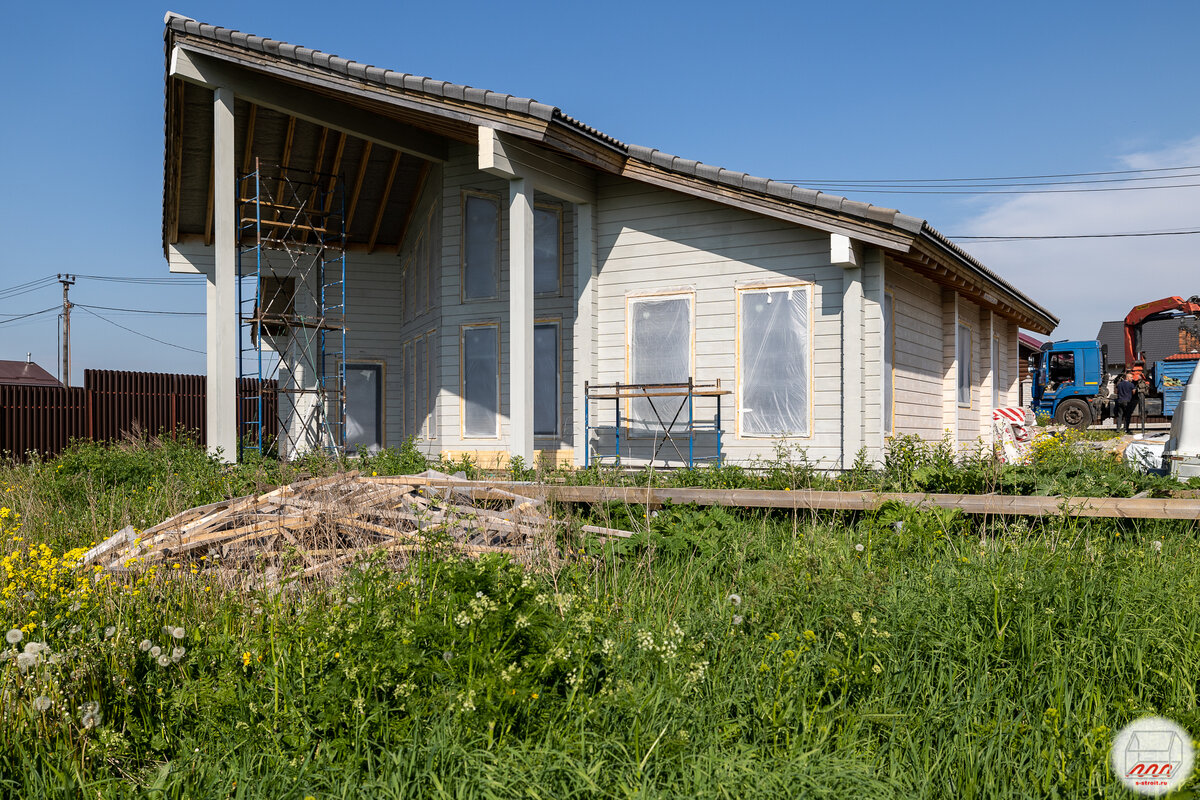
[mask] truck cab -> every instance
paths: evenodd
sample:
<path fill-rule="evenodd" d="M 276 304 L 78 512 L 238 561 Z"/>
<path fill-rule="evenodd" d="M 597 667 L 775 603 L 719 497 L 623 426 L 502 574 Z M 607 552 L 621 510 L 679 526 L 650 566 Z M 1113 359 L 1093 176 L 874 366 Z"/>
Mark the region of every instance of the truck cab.
<path fill-rule="evenodd" d="M 1052 417 L 1057 423 L 1080 429 L 1101 421 L 1108 415 L 1109 397 L 1106 348 L 1099 341 L 1071 341 L 1047 342 L 1037 354 L 1030 356 L 1030 373 L 1032 381 L 1032 408 L 1035 413 Z"/>

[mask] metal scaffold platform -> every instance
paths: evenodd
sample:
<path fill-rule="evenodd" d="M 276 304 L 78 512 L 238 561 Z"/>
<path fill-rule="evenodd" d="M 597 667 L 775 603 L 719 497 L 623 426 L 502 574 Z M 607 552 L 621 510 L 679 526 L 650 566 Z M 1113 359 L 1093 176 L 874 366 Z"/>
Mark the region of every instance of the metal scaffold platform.
<path fill-rule="evenodd" d="M 621 465 L 623 442 L 626 447 L 628 457 L 641 458 L 634 454 L 632 445 L 636 441 L 647 452 L 650 465 L 660 459 L 664 467 L 673 461 L 691 468 L 698 463 L 709 462 L 720 464 L 722 459 L 722 398 L 731 392 L 721 388 L 720 379 L 710 383 L 698 383 L 691 378 L 682 383 L 602 384 L 584 383 L 585 467 L 610 460 L 615 465 Z M 612 400 L 615 420 L 612 425 L 594 425 L 600 409 L 593 411 L 592 404 Z M 698 436 L 712 434 L 716 452 L 705 455 L 696 453 Z M 713 400 L 715 406 L 711 417 L 697 418 L 696 400 Z M 591 445 L 594 432 L 598 441 L 607 436 L 612 438 L 612 452 L 602 452 Z"/>
<path fill-rule="evenodd" d="M 256 160 L 254 169 L 238 181 L 238 255 L 239 377 L 278 382 L 278 434 L 269 435 L 275 427 L 264 418 L 269 406 L 261 393 L 241 404 L 242 424 L 250 433 L 239 442 L 240 455 L 248 450 L 289 459 L 312 451 L 341 452 L 345 446 L 346 246 L 344 185 L 340 176 L 266 165 Z"/>

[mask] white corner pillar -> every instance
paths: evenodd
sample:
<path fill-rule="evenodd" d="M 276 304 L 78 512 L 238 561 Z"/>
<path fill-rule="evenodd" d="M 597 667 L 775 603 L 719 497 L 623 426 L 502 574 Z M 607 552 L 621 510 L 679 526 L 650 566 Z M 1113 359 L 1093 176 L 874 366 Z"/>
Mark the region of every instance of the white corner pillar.
<path fill-rule="evenodd" d="M 594 237 L 594 204 L 579 203 L 574 206 L 575 234 L 574 258 L 575 262 L 575 317 L 573 325 L 573 450 L 574 466 L 583 467 L 589 442 L 585 421 L 585 382 L 595 381 L 596 304 L 596 283 Z"/>
<path fill-rule="evenodd" d="M 850 469 L 864 443 L 864 387 L 863 354 L 864 327 L 862 269 L 862 253 L 847 236 L 831 233 L 830 250 L 831 263 L 843 268 L 841 327 L 842 428 L 841 469 Z"/>
<path fill-rule="evenodd" d="M 214 224 L 214 270 L 208 275 L 207 296 L 207 395 L 206 399 L 208 451 L 228 462 L 236 461 L 237 455 L 236 385 L 239 353 L 235 279 L 236 261 L 235 196 L 236 188 L 234 126 L 234 98 L 232 90 L 218 87 L 214 91 L 214 185 L 213 202 Z"/>
<path fill-rule="evenodd" d="M 953 289 L 943 288 L 942 293 L 943 374 L 943 410 L 942 421 L 944 434 L 957 447 L 959 432 L 959 414 L 957 397 L 958 387 L 958 295 Z"/>
<path fill-rule="evenodd" d="M 509 181 L 509 362 L 510 456 L 520 456 L 528 465 L 532 462 L 534 451 L 534 241 L 533 186 L 527 179 L 518 178 Z"/>

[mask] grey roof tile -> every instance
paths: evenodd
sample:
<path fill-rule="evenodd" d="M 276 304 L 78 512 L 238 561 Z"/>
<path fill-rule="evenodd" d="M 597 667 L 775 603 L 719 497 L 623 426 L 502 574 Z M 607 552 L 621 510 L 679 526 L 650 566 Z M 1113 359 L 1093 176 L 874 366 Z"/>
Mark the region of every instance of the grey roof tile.
<path fill-rule="evenodd" d="M 366 66 L 363 72 L 362 78 L 367 81 L 375 83 L 384 83 L 386 72 L 380 68 L 372 66 Z"/>
<path fill-rule="evenodd" d="M 700 162 L 697 165 L 695 175 L 699 178 L 713 182 L 718 182 L 721 168 L 717 166 Z"/>
<path fill-rule="evenodd" d="M 467 102 L 479 105 L 486 105 L 486 97 L 488 91 L 473 87 L 466 87 L 463 99 Z"/>

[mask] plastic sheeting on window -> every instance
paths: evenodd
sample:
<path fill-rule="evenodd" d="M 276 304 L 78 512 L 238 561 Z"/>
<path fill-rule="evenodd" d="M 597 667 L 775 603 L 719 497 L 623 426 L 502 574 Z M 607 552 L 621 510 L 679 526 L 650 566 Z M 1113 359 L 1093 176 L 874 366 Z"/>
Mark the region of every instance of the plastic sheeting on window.
<path fill-rule="evenodd" d="M 414 392 L 415 372 L 412 342 L 405 342 L 404 347 L 404 387 L 405 409 L 405 436 L 416 436 L 415 390 Z"/>
<path fill-rule="evenodd" d="M 499 435 L 499 371 L 498 326 L 477 326 L 463 329 L 462 338 L 463 364 L 463 436 L 475 438 L 493 438 Z"/>
<path fill-rule="evenodd" d="M 958 361 L 958 375 L 957 402 L 962 405 L 969 405 L 971 401 L 972 355 L 972 338 L 971 331 L 967 326 L 959 324 L 958 329 L 957 355 Z"/>
<path fill-rule="evenodd" d="M 560 292 L 561 256 L 560 214 L 554 209 L 535 208 L 534 213 L 534 293 L 556 293 Z"/>
<path fill-rule="evenodd" d="M 382 367 L 378 365 L 347 364 L 345 368 L 346 410 L 346 448 L 348 453 L 377 453 L 381 448 L 381 379 Z"/>
<path fill-rule="evenodd" d="M 416 379 L 414 385 L 416 397 L 416 432 L 418 436 L 427 436 L 428 408 L 428 342 L 427 337 L 419 336 L 414 341 Z"/>
<path fill-rule="evenodd" d="M 893 433 L 894 421 L 894 362 L 895 338 L 894 301 L 892 295 L 884 293 L 882 309 L 884 333 L 883 340 L 883 404 L 884 432 L 889 435 Z"/>
<path fill-rule="evenodd" d="M 992 342 L 991 361 L 992 383 L 992 409 L 998 408 L 1000 404 L 1001 370 L 1000 353 L 1000 341 L 999 337 L 993 337 Z"/>
<path fill-rule="evenodd" d="M 800 287 L 740 291 L 741 336 L 740 415 L 742 436 L 803 436 L 809 433 L 810 376 L 809 361 L 809 289 Z"/>
<path fill-rule="evenodd" d="M 559 394 L 560 390 L 559 359 L 559 326 L 555 324 L 536 324 L 534 330 L 534 434 L 538 436 L 556 436 L 559 432 Z"/>
<path fill-rule="evenodd" d="M 499 234 L 499 207 L 494 199 L 467 194 L 465 205 L 464 261 L 463 274 L 463 297 L 467 299 L 493 298 L 497 296 L 497 265 Z"/>
<path fill-rule="evenodd" d="M 692 338 L 691 295 L 632 299 L 629 304 L 630 382 L 635 384 L 686 383 L 691 375 L 691 342 Z M 629 427 L 634 431 L 649 433 L 659 432 L 676 417 L 685 402 L 686 398 L 664 398 L 653 400 L 636 398 L 631 401 Z"/>

